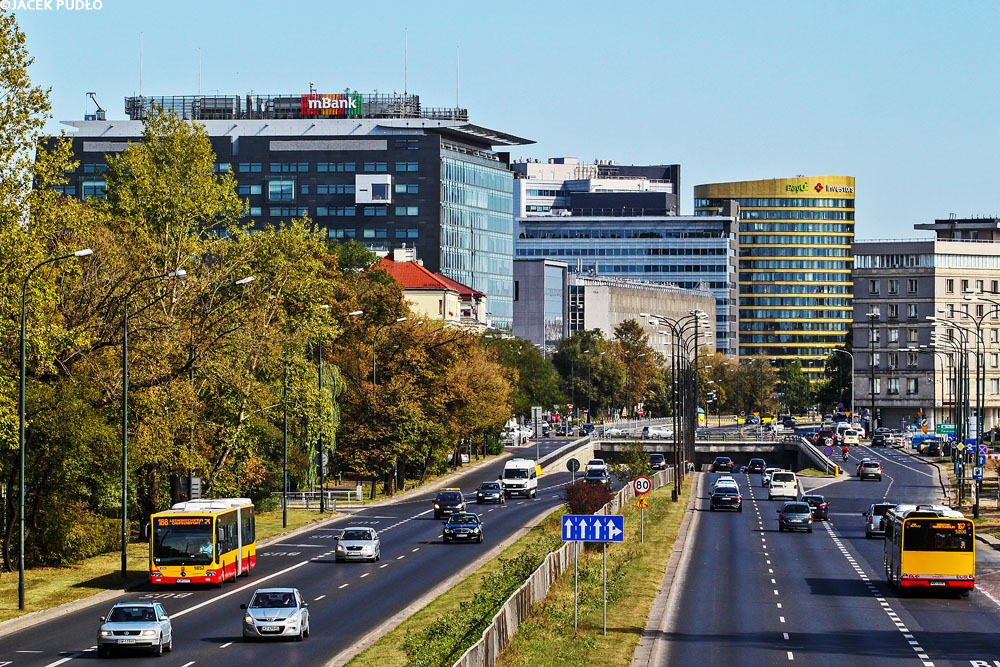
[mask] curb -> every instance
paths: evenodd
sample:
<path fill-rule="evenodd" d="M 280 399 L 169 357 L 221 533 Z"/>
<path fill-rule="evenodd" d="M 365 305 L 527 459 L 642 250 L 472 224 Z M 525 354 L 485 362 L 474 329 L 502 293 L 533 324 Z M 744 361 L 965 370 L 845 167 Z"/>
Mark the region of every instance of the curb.
<path fill-rule="evenodd" d="M 660 589 L 652 604 L 647 622 L 633 655 L 631 667 L 642 667 L 663 664 L 658 649 L 661 644 L 660 640 L 666 630 L 666 622 L 668 615 L 669 603 L 676 591 L 673 585 L 689 540 L 697 528 L 694 521 L 699 514 L 694 511 L 704 478 L 701 474 L 691 481 L 688 506 L 680 527 L 660 585 Z"/>

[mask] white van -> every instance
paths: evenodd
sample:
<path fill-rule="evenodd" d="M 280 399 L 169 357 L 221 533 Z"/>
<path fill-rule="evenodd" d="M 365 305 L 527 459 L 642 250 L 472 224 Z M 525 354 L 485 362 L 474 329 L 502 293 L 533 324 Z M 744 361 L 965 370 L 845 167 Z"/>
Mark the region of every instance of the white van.
<path fill-rule="evenodd" d="M 514 495 L 522 495 L 526 497 L 537 497 L 537 466 L 534 460 L 519 458 L 515 458 L 506 462 L 501 477 L 501 481 L 505 496 L 509 498 Z"/>
<path fill-rule="evenodd" d="M 793 500 L 797 499 L 799 494 L 799 488 L 796 473 L 787 471 L 776 471 L 771 474 L 769 486 L 769 500 L 779 497 L 787 497 Z"/>

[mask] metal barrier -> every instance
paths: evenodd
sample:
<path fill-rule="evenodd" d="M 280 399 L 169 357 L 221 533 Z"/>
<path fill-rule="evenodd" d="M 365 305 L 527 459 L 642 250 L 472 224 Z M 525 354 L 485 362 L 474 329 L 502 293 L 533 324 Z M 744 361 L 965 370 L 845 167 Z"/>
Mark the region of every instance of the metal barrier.
<path fill-rule="evenodd" d="M 363 488 L 359 485 L 355 490 L 345 489 L 325 490 L 324 495 L 324 506 L 331 511 L 335 511 L 337 502 L 352 504 L 363 502 Z M 320 492 L 315 490 L 310 492 L 288 492 L 287 497 L 287 508 L 292 509 L 317 509 L 320 505 Z M 282 496 L 280 492 L 270 494 L 277 499 L 280 508 Z"/>
<path fill-rule="evenodd" d="M 806 439 L 800 436 L 790 436 L 786 440 L 796 442 L 806 455 L 821 467 L 826 474 L 838 475 L 840 471 L 840 466 L 827 457 L 821 450 Z"/>
<path fill-rule="evenodd" d="M 501 652 L 509 645 L 519 626 L 528 616 L 532 606 L 545 598 L 551 586 L 573 563 L 573 542 L 566 542 L 558 549 L 548 554 L 543 562 L 513 594 L 506 600 L 482 634 L 481 639 L 474 644 L 454 663 L 453 667 L 494 667 Z M 617 492 L 610 502 L 595 513 L 600 515 L 617 514 L 624 505 L 634 497 L 632 485 L 628 484 Z M 652 490 L 673 482 L 674 468 L 656 473 L 652 479 Z"/>

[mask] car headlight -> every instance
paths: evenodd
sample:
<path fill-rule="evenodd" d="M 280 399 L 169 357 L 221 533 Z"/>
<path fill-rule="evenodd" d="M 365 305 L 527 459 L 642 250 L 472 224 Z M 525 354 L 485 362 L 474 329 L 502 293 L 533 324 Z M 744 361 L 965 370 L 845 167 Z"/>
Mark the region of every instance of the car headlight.
<path fill-rule="evenodd" d="M 244 618 L 244 622 L 247 624 L 252 625 L 254 624 L 254 620 L 252 616 L 248 614 L 246 614 Z"/>
<path fill-rule="evenodd" d="M 152 637 L 157 635 L 157 630 L 147 629 L 146 630 L 142 630 L 141 635 L 141 636 L 148 637 Z"/>
<path fill-rule="evenodd" d="M 105 637 L 112 636 L 112 632 L 108 630 L 101 630 L 100 632 L 100 636 Z"/>
<path fill-rule="evenodd" d="M 435 509 L 440 509 L 440 505 L 437 503 L 435 503 L 434 506 Z"/>
<path fill-rule="evenodd" d="M 339 551 L 344 551 L 344 547 L 340 545 L 339 544 L 336 548 L 336 551 L 341 552 Z"/>

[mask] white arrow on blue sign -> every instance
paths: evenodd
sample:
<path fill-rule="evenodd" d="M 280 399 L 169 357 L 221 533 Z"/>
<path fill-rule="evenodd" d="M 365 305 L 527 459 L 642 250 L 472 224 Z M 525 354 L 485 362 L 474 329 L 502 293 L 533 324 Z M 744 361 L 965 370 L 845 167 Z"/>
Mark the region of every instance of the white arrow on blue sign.
<path fill-rule="evenodd" d="M 624 517 L 617 515 L 606 516 L 586 515 L 563 515 L 562 520 L 562 541 L 618 542 L 622 542 L 624 538 Z"/>

